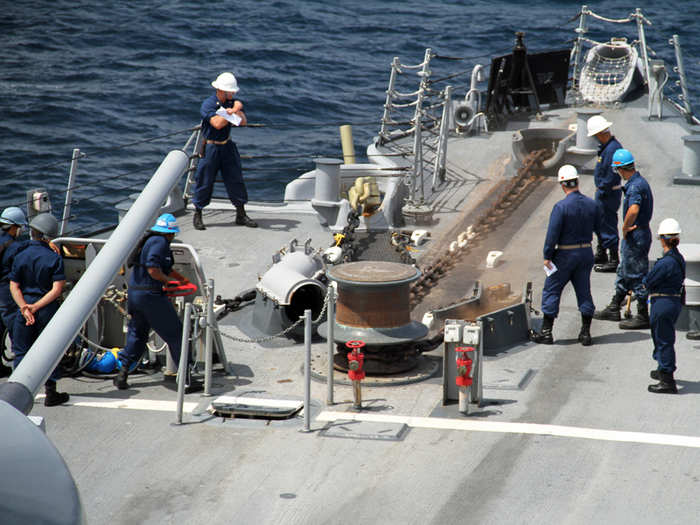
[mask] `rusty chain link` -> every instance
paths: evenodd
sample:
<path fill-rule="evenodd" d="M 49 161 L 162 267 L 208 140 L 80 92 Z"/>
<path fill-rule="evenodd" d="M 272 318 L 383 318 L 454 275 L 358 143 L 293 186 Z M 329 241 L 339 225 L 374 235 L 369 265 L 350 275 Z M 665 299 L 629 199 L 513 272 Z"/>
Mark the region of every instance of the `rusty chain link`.
<path fill-rule="evenodd" d="M 463 255 L 469 252 L 479 241 L 483 239 L 487 231 L 498 226 L 520 204 L 521 200 L 543 180 L 544 176 L 532 172 L 534 168 L 542 168 L 542 162 L 549 154 L 548 150 L 542 149 L 529 153 L 518 170 L 517 175 L 508 181 L 495 203 L 477 218 L 473 224 L 469 242 L 459 249 L 459 254 Z M 457 260 L 456 255 L 448 248 L 443 254 L 436 258 L 435 262 L 421 269 L 422 275 L 411 284 L 409 295 L 410 309 L 415 308 L 438 282 L 455 264 Z"/>

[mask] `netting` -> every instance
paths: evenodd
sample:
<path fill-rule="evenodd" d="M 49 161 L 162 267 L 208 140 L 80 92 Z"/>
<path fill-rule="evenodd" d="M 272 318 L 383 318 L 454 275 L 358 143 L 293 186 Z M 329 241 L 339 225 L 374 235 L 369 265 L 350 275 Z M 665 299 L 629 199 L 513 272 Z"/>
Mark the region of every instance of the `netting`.
<path fill-rule="evenodd" d="M 635 48 L 625 43 L 610 43 L 597 45 L 589 50 L 580 77 L 580 91 L 585 101 L 602 104 L 620 101 L 628 91 L 633 78 L 637 63 L 638 54 Z"/>

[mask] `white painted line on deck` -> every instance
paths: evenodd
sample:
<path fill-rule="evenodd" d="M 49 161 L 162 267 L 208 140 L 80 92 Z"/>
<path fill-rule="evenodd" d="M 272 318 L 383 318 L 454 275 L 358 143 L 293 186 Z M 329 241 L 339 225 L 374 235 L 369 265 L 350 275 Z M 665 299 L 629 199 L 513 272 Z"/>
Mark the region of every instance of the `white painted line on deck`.
<path fill-rule="evenodd" d="M 358 421 L 392 423 L 402 423 L 411 427 L 424 428 L 517 434 L 529 434 L 620 442 L 673 446 L 695 448 L 700 448 L 700 437 L 669 434 L 664 434 L 611 430 L 543 424 L 488 421 L 477 421 L 461 419 L 375 414 L 323 411 L 318 415 L 317 420 L 330 422 L 337 421 Z"/>
<path fill-rule="evenodd" d="M 100 408 L 122 409 L 169 412 L 175 412 L 177 401 L 159 400 L 135 399 L 131 398 L 117 399 L 95 398 L 72 395 L 68 402 L 61 406 L 70 406 Z M 188 413 L 193 411 L 196 407 L 198 403 L 190 402 L 183 402 L 183 412 Z M 42 394 L 35 397 L 36 402 L 42 399 L 46 396 Z"/>

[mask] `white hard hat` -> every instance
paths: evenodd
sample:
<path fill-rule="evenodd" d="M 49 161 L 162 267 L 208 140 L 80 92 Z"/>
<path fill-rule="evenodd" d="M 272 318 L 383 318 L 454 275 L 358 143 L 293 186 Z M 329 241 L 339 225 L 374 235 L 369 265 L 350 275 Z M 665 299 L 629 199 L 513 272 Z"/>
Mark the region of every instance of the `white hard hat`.
<path fill-rule="evenodd" d="M 578 173 L 576 168 L 572 165 L 567 164 L 558 169 L 558 182 L 562 183 L 568 181 L 578 179 Z"/>
<path fill-rule="evenodd" d="M 677 220 L 671 218 L 667 218 L 662 220 L 658 228 L 657 234 L 660 235 L 672 236 L 679 235 L 681 231 L 680 225 Z"/>
<path fill-rule="evenodd" d="M 223 72 L 219 76 L 210 84 L 215 88 L 222 91 L 235 93 L 239 91 L 239 89 L 236 78 L 232 73 L 228 72 Z"/>
<path fill-rule="evenodd" d="M 589 118 L 587 122 L 587 134 L 589 138 L 601 132 L 606 130 L 612 126 L 612 123 L 608 121 L 603 117 L 599 115 L 596 115 Z"/>

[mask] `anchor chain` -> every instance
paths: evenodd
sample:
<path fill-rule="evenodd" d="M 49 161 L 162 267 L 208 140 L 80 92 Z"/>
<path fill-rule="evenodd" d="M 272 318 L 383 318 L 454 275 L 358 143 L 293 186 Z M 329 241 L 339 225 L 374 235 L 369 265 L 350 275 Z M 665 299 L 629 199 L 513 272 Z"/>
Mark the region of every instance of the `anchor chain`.
<path fill-rule="evenodd" d="M 465 238 L 460 242 L 455 242 L 431 264 L 421 269 L 422 275 L 411 284 L 409 295 L 409 305 L 413 309 L 420 303 L 456 263 L 460 257 L 467 254 L 484 239 L 488 232 L 498 227 L 507 217 L 545 177 L 532 171 L 542 167 L 542 162 L 552 153 L 545 149 L 533 151 L 527 155 L 517 173 L 504 187 L 500 195 L 492 206 L 478 217 L 476 221 L 467 229 Z"/>
<path fill-rule="evenodd" d="M 219 334 L 227 339 L 237 342 L 244 343 L 263 343 L 274 339 L 278 337 L 282 337 L 287 335 L 294 329 L 304 322 L 304 317 L 300 316 L 293 324 L 278 333 L 258 338 L 242 338 L 229 335 L 221 331 L 215 324 L 213 328 L 219 332 Z M 316 319 L 312 320 L 314 324 L 319 323 L 326 313 L 329 300 L 329 294 L 326 292 L 322 309 Z"/>

